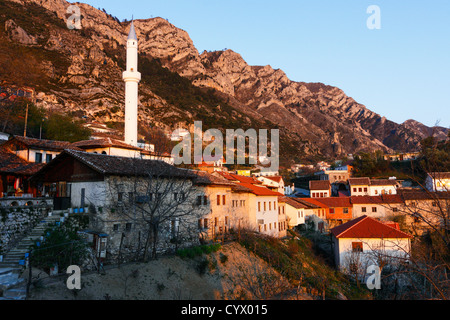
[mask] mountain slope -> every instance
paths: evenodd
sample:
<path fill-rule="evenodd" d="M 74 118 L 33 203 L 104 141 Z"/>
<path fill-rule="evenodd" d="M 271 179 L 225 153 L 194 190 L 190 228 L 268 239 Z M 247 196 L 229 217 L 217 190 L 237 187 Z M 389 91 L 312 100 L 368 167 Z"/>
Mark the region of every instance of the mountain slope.
<path fill-rule="evenodd" d="M 147 128 L 157 126 L 169 132 L 178 126 L 188 127 L 196 120 L 202 120 L 205 128 L 235 129 L 240 128 L 279 128 L 281 132 L 281 160 L 286 163 L 311 158 L 340 156 L 350 153 L 380 149 L 388 152 L 393 150 L 408 151 L 417 149 L 419 142 L 426 134 L 428 126 L 416 131 L 418 125 L 394 123 L 371 111 L 347 96 L 341 89 L 318 83 L 304 83 L 291 81 L 283 71 L 266 66 L 249 66 L 240 55 L 231 50 L 199 53 L 187 33 L 161 18 L 134 21 L 140 42 L 139 69 L 143 76 L 140 88 L 140 103 L 139 110 L 140 132 L 144 133 Z M 66 10 L 70 4 L 64 0 L 10 0 L 0 2 L 0 79 L 16 84 L 34 87 L 38 92 L 37 103 L 48 109 L 57 108 L 76 116 L 107 123 L 117 128 L 123 127 L 124 109 L 124 84 L 121 77 L 125 62 L 125 44 L 129 24 L 85 4 L 80 4 L 82 19 L 82 30 L 69 30 L 65 24 L 67 17 Z"/>

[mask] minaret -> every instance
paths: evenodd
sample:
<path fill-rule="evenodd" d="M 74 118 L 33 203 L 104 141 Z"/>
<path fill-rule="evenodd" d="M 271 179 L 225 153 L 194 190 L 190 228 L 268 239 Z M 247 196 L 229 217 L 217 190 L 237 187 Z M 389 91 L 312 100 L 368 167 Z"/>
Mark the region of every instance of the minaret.
<path fill-rule="evenodd" d="M 123 72 L 123 79 L 125 83 L 125 143 L 136 146 L 138 141 L 138 85 L 141 79 L 141 73 L 138 72 L 138 41 L 133 21 L 132 20 L 127 42 L 127 52 L 126 71 Z"/>

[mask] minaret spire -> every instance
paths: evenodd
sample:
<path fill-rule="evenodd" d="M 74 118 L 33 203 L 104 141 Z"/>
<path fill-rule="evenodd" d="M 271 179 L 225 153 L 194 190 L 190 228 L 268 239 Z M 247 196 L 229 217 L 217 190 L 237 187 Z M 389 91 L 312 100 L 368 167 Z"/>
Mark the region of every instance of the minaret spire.
<path fill-rule="evenodd" d="M 137 146 L 138 132 L 138 85 L 141 79 L 141 75 L 138 71 L 138 40 L 134 25 L 134 20 L 132 20 L 127 41 L 127 54 L 126 69 L 123 73 L 123 79 L 125 82 L 125 143 Z"/>

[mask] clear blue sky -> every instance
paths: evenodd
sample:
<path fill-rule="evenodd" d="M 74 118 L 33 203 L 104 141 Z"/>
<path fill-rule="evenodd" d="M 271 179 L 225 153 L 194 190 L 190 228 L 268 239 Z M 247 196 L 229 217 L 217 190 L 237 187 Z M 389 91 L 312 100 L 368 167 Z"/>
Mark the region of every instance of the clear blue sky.
<path fill-rule="evenodd" d="M 411 1 L 389 0 L 280 0 L 276 1 L 254 0 L 126 0 L 85 0 L 84 2 L 101 9 L 121 19 L 161 17 L 168 19 L 173 25 L 188 32 L 199 52 L 219 50 L 227 48 L 239 53 L 251 65 L 270 65 L 274 68 L 281 68 L 293 81 L 318 82 L 339 87 L 347 94 L 373 111 L 394 121 L 400 123 L 408 119 L 414 119 L 430 126 L 439 121 L 441 126 L 450 127 L 450 0 Z M 366 23 L 371 14 L 366 12 L 369 5 L 377 5 L 381 11 L 381 30 L 369 30 Z"/>

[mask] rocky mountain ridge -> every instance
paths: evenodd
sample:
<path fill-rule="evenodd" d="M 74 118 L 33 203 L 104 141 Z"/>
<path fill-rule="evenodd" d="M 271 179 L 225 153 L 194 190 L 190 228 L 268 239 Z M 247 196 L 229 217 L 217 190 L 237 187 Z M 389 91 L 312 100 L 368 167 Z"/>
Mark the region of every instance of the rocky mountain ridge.
<path fill-rule="evenodd" d="M 203 120 L 209 127 L 216 126 L 223 128 L 280 128 L 284 143 L 282 153 L 288 154 L 292 161 L 298 161 L 310 156 L 329 157 L 341 156 L 359 151 L 382 150 L 386 152 L 416 150 L 421 139 L 432 133 L 433 129 L 416 122 L 395 123 L 373 112 L 346 95 L 341 89 L 318 83 L 295 82 L 289 79 L 283 71 L 269 66 L 251 66 L 237 53 L 231 50 L 198 53 L 188 33 L 178 28 L 161 18 L 136 20 L 135 25 L 140 43 L 140 71 L 144 74 L 140 87 L 140 106 L 139 110 L 140 129 L 147 127 L 160 127 L 168 131 L 178 126 L 188 127 L 195 120 Z M 121 76 L 125 61 L 125 47 L 129 24 L 86 4 L 78 3 L 82 16 L 82 30 L 69 30 L 65 24 L 68 17 L 67 8 L 71 4 L 64 0 L 6 0 L 0 18 L 0 37 L 6 38 L 5 52 L 12 52 L 18 48 L 37 62 L 28 68 L 23 77 L 19 77 L 16 70 L 8 67 L 7 59 L 14 60 L 14 54 L 3 56 L 4 71 L 0 71 L 1 78 L 17 83 L 21 81 L 37 89 L 37 103 L 47 108 L 58 108 L 76 116 L 120 126 L 123 122 L 124 98 L 124 86 Z M 447 129 L 434 130 L 441 137 L 446 134 Z M 13 11 L 19 7 L 25 9 L 18 13 Z M 38 77 L 29 77 L 34 73 L 38 73 Z M 0 53 L 0 67 L 3 57 Z"/>

